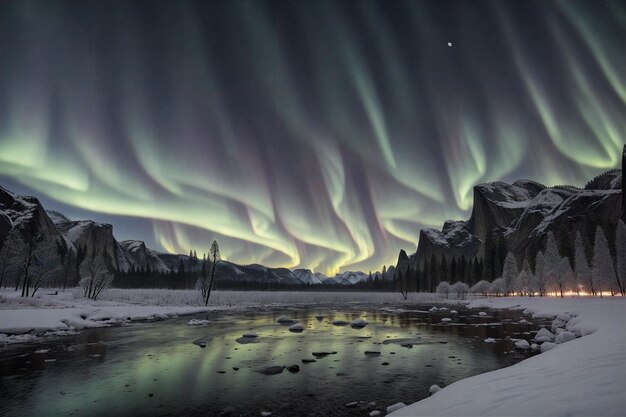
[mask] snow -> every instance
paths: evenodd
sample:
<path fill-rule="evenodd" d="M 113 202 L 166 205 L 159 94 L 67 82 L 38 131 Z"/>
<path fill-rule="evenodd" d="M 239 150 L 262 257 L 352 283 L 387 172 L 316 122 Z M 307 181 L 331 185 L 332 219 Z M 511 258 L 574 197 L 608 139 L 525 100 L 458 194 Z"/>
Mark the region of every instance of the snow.
<path fill-rule="evenodd" d="M 93 224 L 88 221 L 77 221 L 67 230 L 65 231 L 64 235 L 73 243 L 77 242 L 80 237 L 88 227 Z"/>
<path fill-rule="evenodd" d="M 528 341 L 523 339 L 521 339 L 516 341 L 515 342 L 515 347 L 516 349 L 525 350 L 530 348 L 530 345 Z"/>
<path fill-rule="evenodd" d="M 560 331 L 555 340 L 556 343 L 564 343 L 575 339 L 576 337 L 574 333 L 567 331 Z"/>
<path fill-rule="evenodd" d="M 442 388 L 435 384 L 429 388 L 429 393 L 432 395 L 440 391 Z"/>
<path fill-rule="evenodd" d="M 495 308 L 520 308 L 537 317 L 554 319 L 558 315 L 567 313 L 569 320 L 564 322 L 565 330 L 579 337 L 560 344 L 546 342 L 541 345 L 544 352 L 512 366 L 459 381 L 444 388 L 442 393 L 425 399 L 391 414 L 395 417 L 424 415 L 431 416 L 527 416 L 530 412 L 529 405 L 541 415 L 562 416 L 626 416 L 626 322 L 626 300 L 621 297 L 598 299 L 600 298 L 502 297 L 494 299 L 478 299 L 469 304 L 470 308 L 490 307 Z M 552 348 L 546 351 L 544 346 Z"/>
<path fill-rule="evenodd" d="M 202 326 L 210 324 L 210 321 L 208 320 L 193 319 L 188 322 L 188 325 L 195 326 Z"/>
<path fill-rule="evenodd" d="M 441 322 L 446 323 L 448 323 L 452 321 L 452 320 L 453 319 L 449 318 L 445 317 L 447 318 L 443 318 L 442 317 Z"/>
<path fill-rule="evenodd" d="M 492 338 L 488 338 L 484 339 L 484 342 L 487 343 L 495 343 L 496 341 L 496 339 Z"/>
<path fill-rule="evenodd" d="M 541 328 L 537 333 L 534 338 L 536 341 L 540 343 L 545 342 L 551 342 L 553 341 L 555 337 L 553 333 L 551 332 L 546 328 Z"/>
<path fill-rule="evenodd" d="M 401 409 L 406 408 L 406 404 L 400 402 L 389 406 L 388 406 L 386 410 L 388 414 Z"/>
<path fill-rule="evenodd" d="M 152 306 L 111 306 L 105 307 L 42 309 L 30 309 L 0 310 L 0 333 L 14 334 L 33 333 L 43 332 L 49 330 L 67 330 L 109 326 L 135 320 L 152 320 L 171 317 L 176 315 L 198 313 L 209 309 L 201 307 L 174 307 Z"/>

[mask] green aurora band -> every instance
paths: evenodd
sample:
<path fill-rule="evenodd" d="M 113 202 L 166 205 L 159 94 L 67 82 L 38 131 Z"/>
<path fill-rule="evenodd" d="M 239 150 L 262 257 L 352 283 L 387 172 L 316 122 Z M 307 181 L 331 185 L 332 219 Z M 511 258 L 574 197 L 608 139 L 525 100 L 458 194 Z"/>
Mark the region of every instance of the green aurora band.
<path fill-rule="evenodd" d="M 0 6 L 0 177 L 46 199 L 115 219 L 119 216 L 146 219 L 145 236 L 130 236 L 170 252 L 206 251 L 213 239 L 219 240 L 225 258 L 238 263 L 261 263 L 270 266 L 303 267 L 330 274 L 346 270 L 376 270 L 395 261 L 399 248 L 414 248 L 422 227 L 439 227 L 446 218 L 468 218 L 475 183 L 528 178 L 550 184 L 580 184 L 605 170 L 618 167 L 626 132 L 626 9 L 624 2 L 544 1 L 413 2 L 299 2 L 238 0 L 229 2 L 63 2 L 5 1 Z"/>

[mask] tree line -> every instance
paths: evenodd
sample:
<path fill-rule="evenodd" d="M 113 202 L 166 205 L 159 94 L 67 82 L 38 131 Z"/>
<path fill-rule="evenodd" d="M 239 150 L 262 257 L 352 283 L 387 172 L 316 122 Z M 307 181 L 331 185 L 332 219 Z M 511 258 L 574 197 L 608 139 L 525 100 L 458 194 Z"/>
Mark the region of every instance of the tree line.
<path fill-rule="evenodd" d="M 619 219 L 616 227 L 596 225 L 594 229 L 576 230 L 572 232 L 560 231 L 558 237 L 551 231 L 546 234 L 545 243 L 542 248 L 533 239 L 521 261 L 511 252 L 506 250 L 505 241 L 497 231 L 489 234 L 485 242 L 483 258 L 464 259 L 466 257 L 438 260 L 434 255 L 420 265 L 413 264 L 406 270 L 397 269 L 394 279 L 397 289 L 407 298 L 406 292 L 422 291 L 427 292 L 449 292 L 450 283 L 462 283 L 469 287 L 469 291 L 477 294 L 510 295 L 542 295 L 553 294 L 561 296 L 567 293 L 602 295 L 606 293 L 626 295 L 626 224 Z"/>

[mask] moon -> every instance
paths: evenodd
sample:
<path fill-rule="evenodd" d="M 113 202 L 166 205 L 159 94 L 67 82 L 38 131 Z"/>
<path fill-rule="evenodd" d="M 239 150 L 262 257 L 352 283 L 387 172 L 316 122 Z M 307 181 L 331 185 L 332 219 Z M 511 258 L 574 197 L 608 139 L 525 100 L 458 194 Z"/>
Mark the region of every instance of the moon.
<path fill-rule="evenodd" d="M 453 43 L 449 42 L 446 44 L 450 47 L 453 45 L 451 44 Z"/>

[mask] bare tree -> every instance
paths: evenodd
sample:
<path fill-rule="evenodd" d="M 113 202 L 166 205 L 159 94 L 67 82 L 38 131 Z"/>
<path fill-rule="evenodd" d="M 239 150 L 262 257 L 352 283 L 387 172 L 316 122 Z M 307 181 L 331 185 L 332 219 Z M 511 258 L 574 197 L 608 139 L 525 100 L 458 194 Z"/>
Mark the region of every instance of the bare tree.
<path fill-rule="evenodd" d="M 84 296 L 95 301 L 103 290 L 108 287 L 109 287 L 113 279 L 113 275 L 110 271 L 106 261 L 104 257 L 93 255 L 84 259 L 80 266 L 79 270 L 81 279 L 79 284 L 83 290 Z"/>
<path fill-rule="evenodd" d="M 444 294 L 448 299 L 449 295 L 451 288 L 450 284 L 446 281 L 441 281 L 438 285 L 436 289 L 436 293 Z"/>
<path fill-rule="evenodd" d="M 204 299 L 205 303 L 205 306 L 208 305 L 210 295 L 214 281 L 217 264 L 221 261 L 220 251 L 219 248 L 218 243 L 214 240 L 211 246 L 209 254 L 210 265 L 211 269 L 210 280 L 206 289 L 206 294 Z"/>
<path fill-rule="evenodd" d="M 488 281 L 484 280 L 480 280 L 475 284 L 471 287 L 470 291 L 475 294 L 479 293 L 483 296 L 487 296 L 489 294 L 490 286 L 491 285 Z"/>
<path fill-rule="evenodd" d="M 408 281 L 407 277 L 409 273 L 409 266 L 408 262 L 404 263 L 399 263 L 397 269 L 395 270 L 394 277 L 396 284 L 397 290 L 399 290 L 405 301 L 408 299 L 408 294 L 409 288 Z"/>
<path fill-rule="evenodd" d="M 35 244 L 43 239 L 40 233 L 29 241 L 25 241 L 20 231 L 16 228 L 13 228 L 6 240 L 5 245 L 6 250 L 5 254 L 9 260 L 9 269 L 15 269 L 17 272 L 15 278 L 15 292 L 21 287 L 21 297 L 29 296 L 30 282 L 30 273 L 35 253 Z"/>
<path fill-rule="evenodd" d="M 469 292 L 469 288 L 468 285 L 460 281 L 458 281 L 454 284 L 453 284 L 451 288 L 454 293 L 456 293 L 458 299 L 465 299 L 468 292 Z"/>
<path fill-rule="evenodd" d="M 19 286 L 19 279 L 17 275 L 17 261 L 16 254 L 22 249 L 22 242 L 21 238 L 17 239 L 19 233 L 14 228 L 6 238 L 4 244 L 0 250 L 0 287 L 7 286 L 10 278 L 14 276 Z"/>
<path fill-rule="evenodd" d="M 558 290 L 562 299 L 564 295 L 564 291 L 568 290 L 572 281 L 573 273 L 570 266 L 568 259 L 564 257 L 559 260 L 555 267 L 551 272 L 551 282 L 554 286 L 554 291 Z"/>
<path fill-rule="evenodd" d="M 36 248 L 33 253 L 33 258 L 28 283 L 32 290 L 31 297 L 33 297 L 39 288 L 43 286 L 47 281 L 61 271 L 61 262 L 58 251 L 58 242 L 54 239 L 49 239 L 41 242 Z M 27 288 L 27 296 L 29 288 Z"/>

